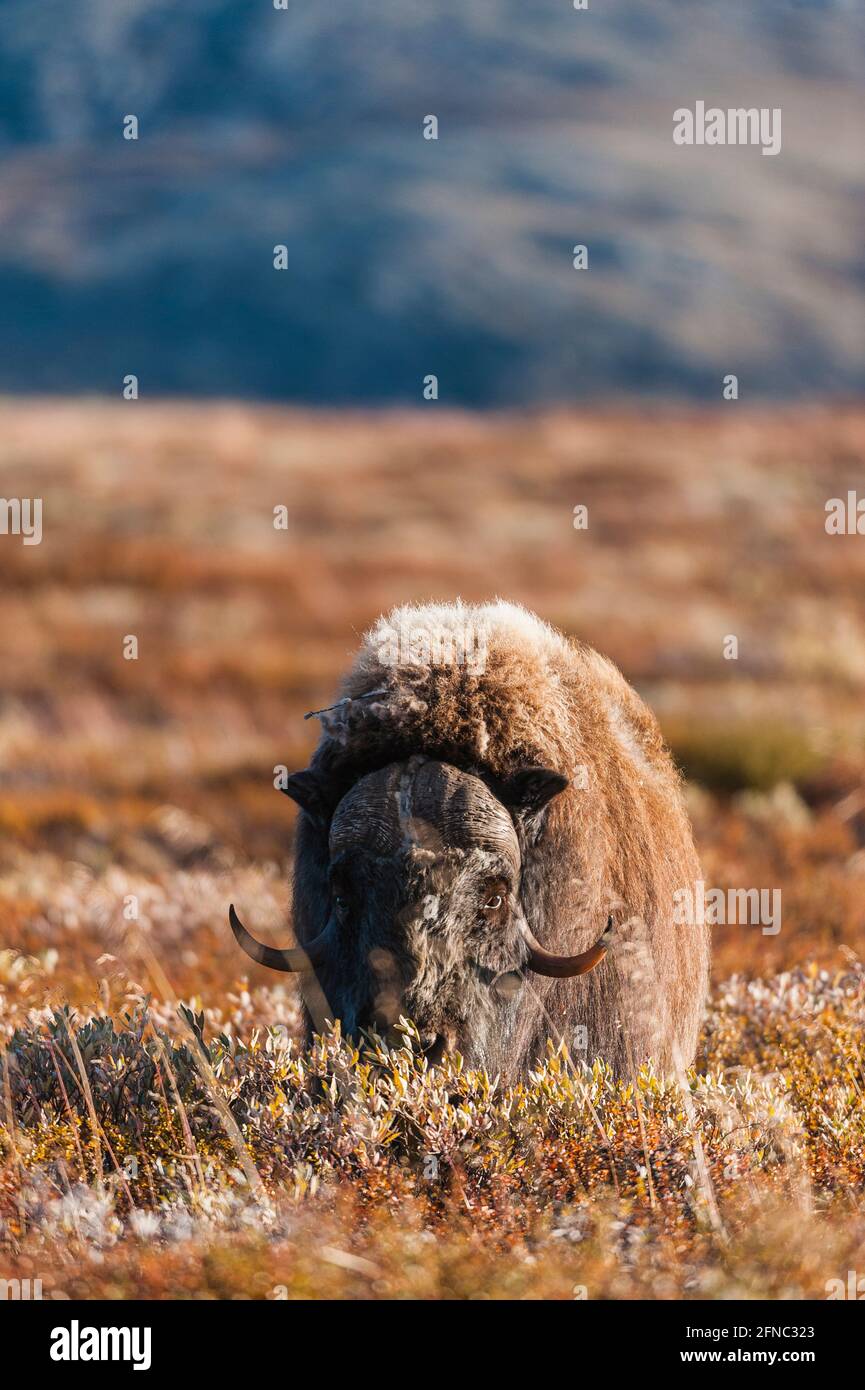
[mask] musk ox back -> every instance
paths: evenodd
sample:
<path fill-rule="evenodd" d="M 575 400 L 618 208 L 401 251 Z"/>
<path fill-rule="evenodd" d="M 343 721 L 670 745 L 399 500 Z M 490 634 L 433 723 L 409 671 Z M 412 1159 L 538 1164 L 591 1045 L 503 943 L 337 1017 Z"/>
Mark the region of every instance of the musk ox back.
<path fill-rule="evenodd" d="M 350 1031 L 372 1026 L 385 1031 L 404 1013 L 415 1018 L 430 1055 L 455 1046 L 473 1063 L 514 1078 L 543 1055 L 546 1039 L 564 1040 L 574 1058 L 603 1058 L 624 1075 L 650 1055 L 665 1072 L 692 1061 L 706 990 L 709 941 L 704 927 L 675 921 L 676 891 L 693 888 L 699 871 L 677 774 L 651 713 L 611 663 L 513 604 L 455 605 L 398 608 L 366 634 L 337 705 L 321 713 L 322 735 L 309 769 L 290 778 L 286 791 L 300 804 L 294 880 L 294 924 L 301 952 L 275 952 L 256 946 L 232 913 L 236 936 L 250 953 L 282 968 L 312 967 L 315 998 Z"/>

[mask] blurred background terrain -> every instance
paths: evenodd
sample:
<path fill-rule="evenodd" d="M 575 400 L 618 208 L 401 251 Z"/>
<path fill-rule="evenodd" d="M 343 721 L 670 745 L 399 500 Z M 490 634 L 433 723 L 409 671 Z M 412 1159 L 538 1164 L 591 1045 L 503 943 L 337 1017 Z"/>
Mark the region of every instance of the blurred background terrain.
<path fill-rule="evenodd" d="M 59 944 L 85 991 L 100 950 L 99 916 L 50 904 L 71 871 L 97 883 L 119 866 L 158 892 L 151 919 L 175 985 L 189 991 L 220 990 L 247 968 L 224 924 L 241 865 L 263 877 L 261 912 L 276 930 L 285 919 L 293 806 L 273 789 L 273 768 L 305 766 L 319 730 L 303 713 L 330 704 L 365 627 L 397 601 L 505 595 L 605 651 L 648 698 L 686 775 L 708 884 L 725 887 L 782 887 L 784 927 L 776 937 L 744 925 L 716 931 L 715 966 L 719 980 L 741 967 L 757 973 L 811 959 L 839 963 L 839 948 L 861 939 L 865 874 L 865 552 L 861 537 L 826 535 L 824 500 L 845 494 L 864 474 L 865 414 L 823 406 L 756 413 L 729 404 L 714 411 L 486 416 L 454 413 L 314 414 L 232 404 L 75 403 L 40 400 L 0 408 L 0 495 L 17 496 L 24 487 L 45 499 L 44 540 L 38 547 L 3 538 L 0 645 L 7 654 L 0 705 L 0 861 L 13 878 L 0 880 L 0 894 L 14 899 L 14 944 L 31 952 Z M 194 899 L 183 922 L 169 900 L 179 892 Z M 138 660 L 123 658 L 123 639 L 138 636 Z M 573 510 L 588 507 L 588 529 L 574 529 Z M 286 508 L 288 530 L 273 527 L 278 507 Z M 723 655 L 729 636 L 738 639 L 737 660 Z"/>
<path fill-rule="evenodd" d="M 327 404 L 417 402 L 425 374 L 438 373 L 443 400 L 479 406 L 658 395 L 716 399 L 722 373 L 739 372 L 747 398 L 856 393 L 865 385 L 865 331 L 859 306 L 863 284 L 861 107 L 865 58 L 865 13 L 854 0 L 607 1 L 577 13 L 568 0 L 412 0 L 275 8 L 229 0 L 82 0 L 73 6 L 9 0 L 0 8 L 0 296 L 0 390 L 116 393 L 126 372 L 137 373 L 145 394 L 230 395 Z M 701 98 L 709 105 L 783 108 L 783 154 L 768 159 L 756 148 L 681 148 L 672 144 L 672 112 Z M 589 246 L 589 270 L 572 269 L 573 245 Z M 139 140 L 121 138 L 126 114 L 139 118 Z M 439 140 L 421 138 L 427 114 L 439 117 Z M 273 270 L 273 246 L 287 246 L 288 270 Z"/>

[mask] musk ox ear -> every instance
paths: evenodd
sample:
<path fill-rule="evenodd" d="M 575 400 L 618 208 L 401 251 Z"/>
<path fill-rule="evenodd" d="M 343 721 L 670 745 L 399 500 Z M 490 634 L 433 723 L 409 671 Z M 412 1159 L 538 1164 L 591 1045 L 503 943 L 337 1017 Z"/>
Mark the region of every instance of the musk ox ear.
<path fill-rule="evenodd" d="M 279 789 L 297 803 L 300 808 L 315 822 L 325 825 L 329 822 L 333 807 L 333 801 L 329 784 L 321 775 L 311 769 L 306 769 L 290 775 Z"/>
<path fill-rule="evenodd" d="M 530 766 L 496 782 L 492 788 L 498 797 L 511 811 L 514 816 L 530 817 L 541 811 L 551 799 L 560 794 L 569 785 L 569 779 L 562 774 L 541 766 Z"/>

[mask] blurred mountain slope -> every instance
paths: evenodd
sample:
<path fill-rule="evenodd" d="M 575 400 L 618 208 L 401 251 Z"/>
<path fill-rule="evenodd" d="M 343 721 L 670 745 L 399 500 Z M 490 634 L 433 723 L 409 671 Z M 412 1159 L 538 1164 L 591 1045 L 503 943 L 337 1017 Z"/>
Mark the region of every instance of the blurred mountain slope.
<path fill-rule="evenodd" d="M 0 295 L 0 390 L 117 392 L 127 371 L 139 374 L 143 392 L 249 396 L 331 403 L 418 400 L 423 375 L 437 373 L 444 400 L 483 405 L 632 394 L 718 398 L 723 373 L 739 373 L 743 397 L 855 393 L 864 386 L 861 104 L 865 22 L 859 5 L 778 0 L 726 3 L 613 0 L 576 13 L 564 0 L 442 0 L 434 6 L 409 0 L 278 10 L 231 0 L 81 0 L 73 7 L 8 0 L 0 11 Z M 776 159 L 754 148 L 683 149 L 672 146 L 672 111 L 700 98 L 711 104 L 782 107 L 784 145 Z M 127 112 L 140 118 L 140 139 L 124 142 L 120 127 Z M 571 247 L 589 245 L 589 272 L 572 270 Z M 421 138 L 427 112 L 440 119 L 439 141 Z M 272 248 L 288 246 L 289 270 L 273 271 Z"/>

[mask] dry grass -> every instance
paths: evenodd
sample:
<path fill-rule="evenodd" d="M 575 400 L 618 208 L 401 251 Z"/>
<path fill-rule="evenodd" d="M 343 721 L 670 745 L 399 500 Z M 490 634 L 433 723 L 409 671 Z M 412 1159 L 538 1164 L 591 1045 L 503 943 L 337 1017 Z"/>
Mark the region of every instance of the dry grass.
<path fill-rule="evenodd" d="M 0 682 L 0 1026 L 7 1051 L 0 1069 L 0 1277 L 31 1273 L 69 1294 L 148 1296 L 467 1296 L 634 1297 L 825 1296 L 825 1282 L 863 1265 L 863 973 L 857 958 L 865 910 L 865 542 L 824 535 L 823 504 L 862 479 L 865 419 L 857 410 L 576 417 L 314 416 L 227 407 L 6 404 L 1 408 L 0 495 L 44 497 L 43 545 L 0 536 L 0 640 L 7 657 Z M 686 1087 L 663 1087 L 649 1071 L 632 1092 L 557 1056 L 512 1093 L 452 1062 L 430 1074 L 410 1048 L 370 1066 L 330 1037 L 308 1056 L 298 1051 L 295 990 L 239 957 L 225 923 L 230 899 L 284 940 L 292 811 L 270 784 L 275 764 L 303 765 L 316 732 L 300 715 L 327 702 L 357 633 L 395 600 L 499 593 L 520 600 L 609 653 L 653 703 L 684 769 L 707 885 L 782 889 L 783 929 L 772 937 L 745 925 L 716 929 L 713 996 L 700 1055 Z M 575 504 L 589 505 L 589 531 L 571 527 Z M 139 661 L 123 661 L 122 639 L 139 636 Z M 287 506 L 290 530 L 273 530 L 273 507 Z M 726 635 L 739 636 L 739 661 L 722 658 Z"/>

